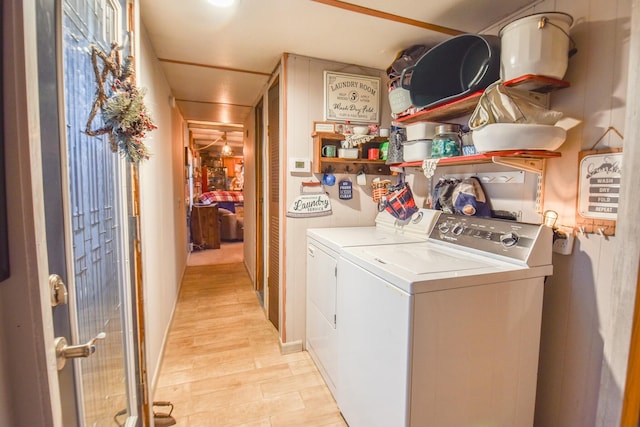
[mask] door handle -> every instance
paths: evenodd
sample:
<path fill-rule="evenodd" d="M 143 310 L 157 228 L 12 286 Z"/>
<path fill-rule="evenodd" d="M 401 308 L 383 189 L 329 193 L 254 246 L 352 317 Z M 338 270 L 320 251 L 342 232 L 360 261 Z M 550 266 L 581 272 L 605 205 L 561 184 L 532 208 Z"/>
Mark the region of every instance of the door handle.
<path fill-rule="evenodd" d="M 107 335 L 103 332 L 101 332 L 86 343 L 84 344 L 72 346 L 68 345 L 65 337 L 57 337 L 54 341 L 56 351 L 57 367 L 58 371 L 64 368 L 67 359 L 72 358 L 89 357 L 96 351 L 95 341 L 104 339 Z"/>

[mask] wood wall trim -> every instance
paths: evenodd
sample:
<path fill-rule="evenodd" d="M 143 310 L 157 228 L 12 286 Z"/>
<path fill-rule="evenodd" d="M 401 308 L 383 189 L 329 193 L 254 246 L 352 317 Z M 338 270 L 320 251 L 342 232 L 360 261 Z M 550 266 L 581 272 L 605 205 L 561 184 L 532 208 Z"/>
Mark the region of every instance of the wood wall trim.
<path fill-rule="evenodd" d="M 628 427 L 640 425 L 640 270 L 638 274 L 636 288 L 636 296 L 634 313 L 630 344 L 628 364 L 620 426 L 624 427 Z"/>
<path fill-rule="evenodd" d="M 184 99 L 180 99 L 176 98 L 175 101 L 178 102 L 198 103 L 202 104 L 217 105 L 232 106 L 246 108 L 254 108 L 250 105 L 236 104 L 230 103 L 216 102 L 208 101 L 194 100 Z"/>
<path fill-rule="evenodd" d="M 130 215 L 134 218 L 135 230 L 129 230 L 131 241 L 129 251 L 133 253 L 133 270 L 134 274 L 132 286 L 135 300 L 131 303 L 135 305 L 135 332 L 137 343 L 136 348 L 138 369 L 136 383 L 139 401 L 137 402 L 142 426 L 151 425 L 152 399 L 148 375 L 146 347 L 146 322 L 145 299 L 143 275 L 143 263 L 141 233 L 140 224 L 141 219 L 139 167 L 132 163 L 127 170 L 131 180 L 129 192 L 131 207 Z M 140 21 L 140 10 L 134 0 L 127 0 L 127 30 L 133 35 L 130 47 L 130 55 L 133 60 L 136 56 L 139 40 L 137 33 L 137 25 Z M 139 60 L 133 62 L 135 66 L 139 65 Z"/>
<path fill-rule="evenodd" d="M 281 78 L 280 77 L 282 94 L 281 101 L 282 121 L 281 136 L 280 140 L 283 148 L 282 158 L 284 163 L 281 169 L 282 176 L 281 181 L 283 198 L 281 199 L 282 211 L 281 215 L 282 231 L 282 246 L 281 244 L 282 254 L 281 261 L 282 269 L 281 279 L 282 287 L 281 298 L 283 302 L 282 306 L 281 337 L 281 343 L 287 343 L 287 318 L 286 314 L 287 288 L 287 278 L 286 265 L 287 255 L 286 246 L 287 224 L 287 166 L 286 162 L 287 156 L 287 69 L 288 71 L 287 63 L 289 55 L 285 52 L 282 57 Z"/>
<path fill-rule="evenodd" d="M 640 210 L 640 204 L 635 196 L 638 182 L 638 175 L 633 173 L 640 163 L 636 141 L 640 133 L 640 126 L 637 121 L 640 116 L 640 108 L 638 99 L 640 78 L 636 72 L 640 63 L 640 55 L 637 50 L 640 45 L 640 0 L 632 0 L 630 16 L 631 20 L 629 51 L 629 58 L 627 90 L 627 100 L 623 146 L 625 151 L 625 157 L 624 170 L 631 172 L 623 175 L 622 185 L 624 189 L 620 196 L 626 198 L 623 209 L 618 216 L 622 236 L 621 243 L 626 250 L 636 244 L 638 233 L 637 228 L 626 225 L 635 222 Z M 626 329 L 627 321 L 631 322 L 631 334 L 628 348 L 626 377 L 619 422 L 621 426 L 638 426 L 640 419 L 640 274 L 638 268 L 639 254 L 634 262 L 633 257 L 622 263 L 630 265 L 635 262 L 636 288 L 635 303 L 633 308 L 632 319 L 619 319 L 620 313 L 612 314 L 613 328 Z M 633 267 L 628 267 L 629 275 L 618 277 L 614 268 L 612 282 L 618 279 L 632 282 L 627 284 L 629 292 L 632 288 Z M 627 344 L 622 336 L 618 342 L 612 341 L 622 355 L 621 345 Z"/>
<path fill-rule="evenodd" d="M 311 0 L 319 3 L 338 8 L 387 20 L 417 27 L 453 36 L 462 34 L 465 32 L 459 30 L 408 18 L 353 4 L 338 0 Z"/>
<path fill-rule="evenodd" d="M 166 58 L 157 58 L 161 62 L 172 63 L 174 64 L 192 66 L 201 67 L 226 71 L 251 74 L 270 77 L 272 75 L 269 73 L 251 70 L 234 68 L 207 64 L 198 63 L 186 61 L 177 60 Z"/>

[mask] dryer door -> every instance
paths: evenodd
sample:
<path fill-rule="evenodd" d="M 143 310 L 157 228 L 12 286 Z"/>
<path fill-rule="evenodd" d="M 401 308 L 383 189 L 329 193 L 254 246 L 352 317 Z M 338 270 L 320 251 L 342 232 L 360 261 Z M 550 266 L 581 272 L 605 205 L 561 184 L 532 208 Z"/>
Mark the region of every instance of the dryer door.
<path fill-rule="evenodd" d="M 310 242 L 307 246 L 307 323 L 306 334 L 307 348 L 332 392 L 335 392 L 335 385 L 337 374 L 337 342 L 336 319 L 336 282 L 337 256 L 325 250 L 319 245 Z"/>

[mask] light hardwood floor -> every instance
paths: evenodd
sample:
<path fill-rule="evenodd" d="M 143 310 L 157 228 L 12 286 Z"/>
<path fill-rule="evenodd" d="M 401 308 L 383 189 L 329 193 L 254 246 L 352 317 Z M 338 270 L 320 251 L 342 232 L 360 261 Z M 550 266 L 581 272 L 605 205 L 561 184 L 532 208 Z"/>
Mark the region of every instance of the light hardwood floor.
<path fill-rule="evenodd" d="M 162 364 L 154 401 L 169 400 L 175 405 L 173 413 L 178 426 L 346 426 L 332 396 L 306 351 L 285 355 L 280 354 L 277 331 L 264 315 L 242 263 L 187 267 Z"/>

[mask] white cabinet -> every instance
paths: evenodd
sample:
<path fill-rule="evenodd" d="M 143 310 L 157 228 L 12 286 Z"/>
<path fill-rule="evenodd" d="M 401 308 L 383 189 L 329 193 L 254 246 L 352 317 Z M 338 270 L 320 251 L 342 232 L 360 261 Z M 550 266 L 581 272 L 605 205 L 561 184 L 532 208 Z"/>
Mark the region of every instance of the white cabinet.
<path fill-rule="evenodd" d="M 336 288 L 337 282 L 336 271 L 338 254 L 309 238 L 307 246 L 307 312 L 306 347 L 332 393 L 336 396 L 337 366 L 336 300 Z"/>

